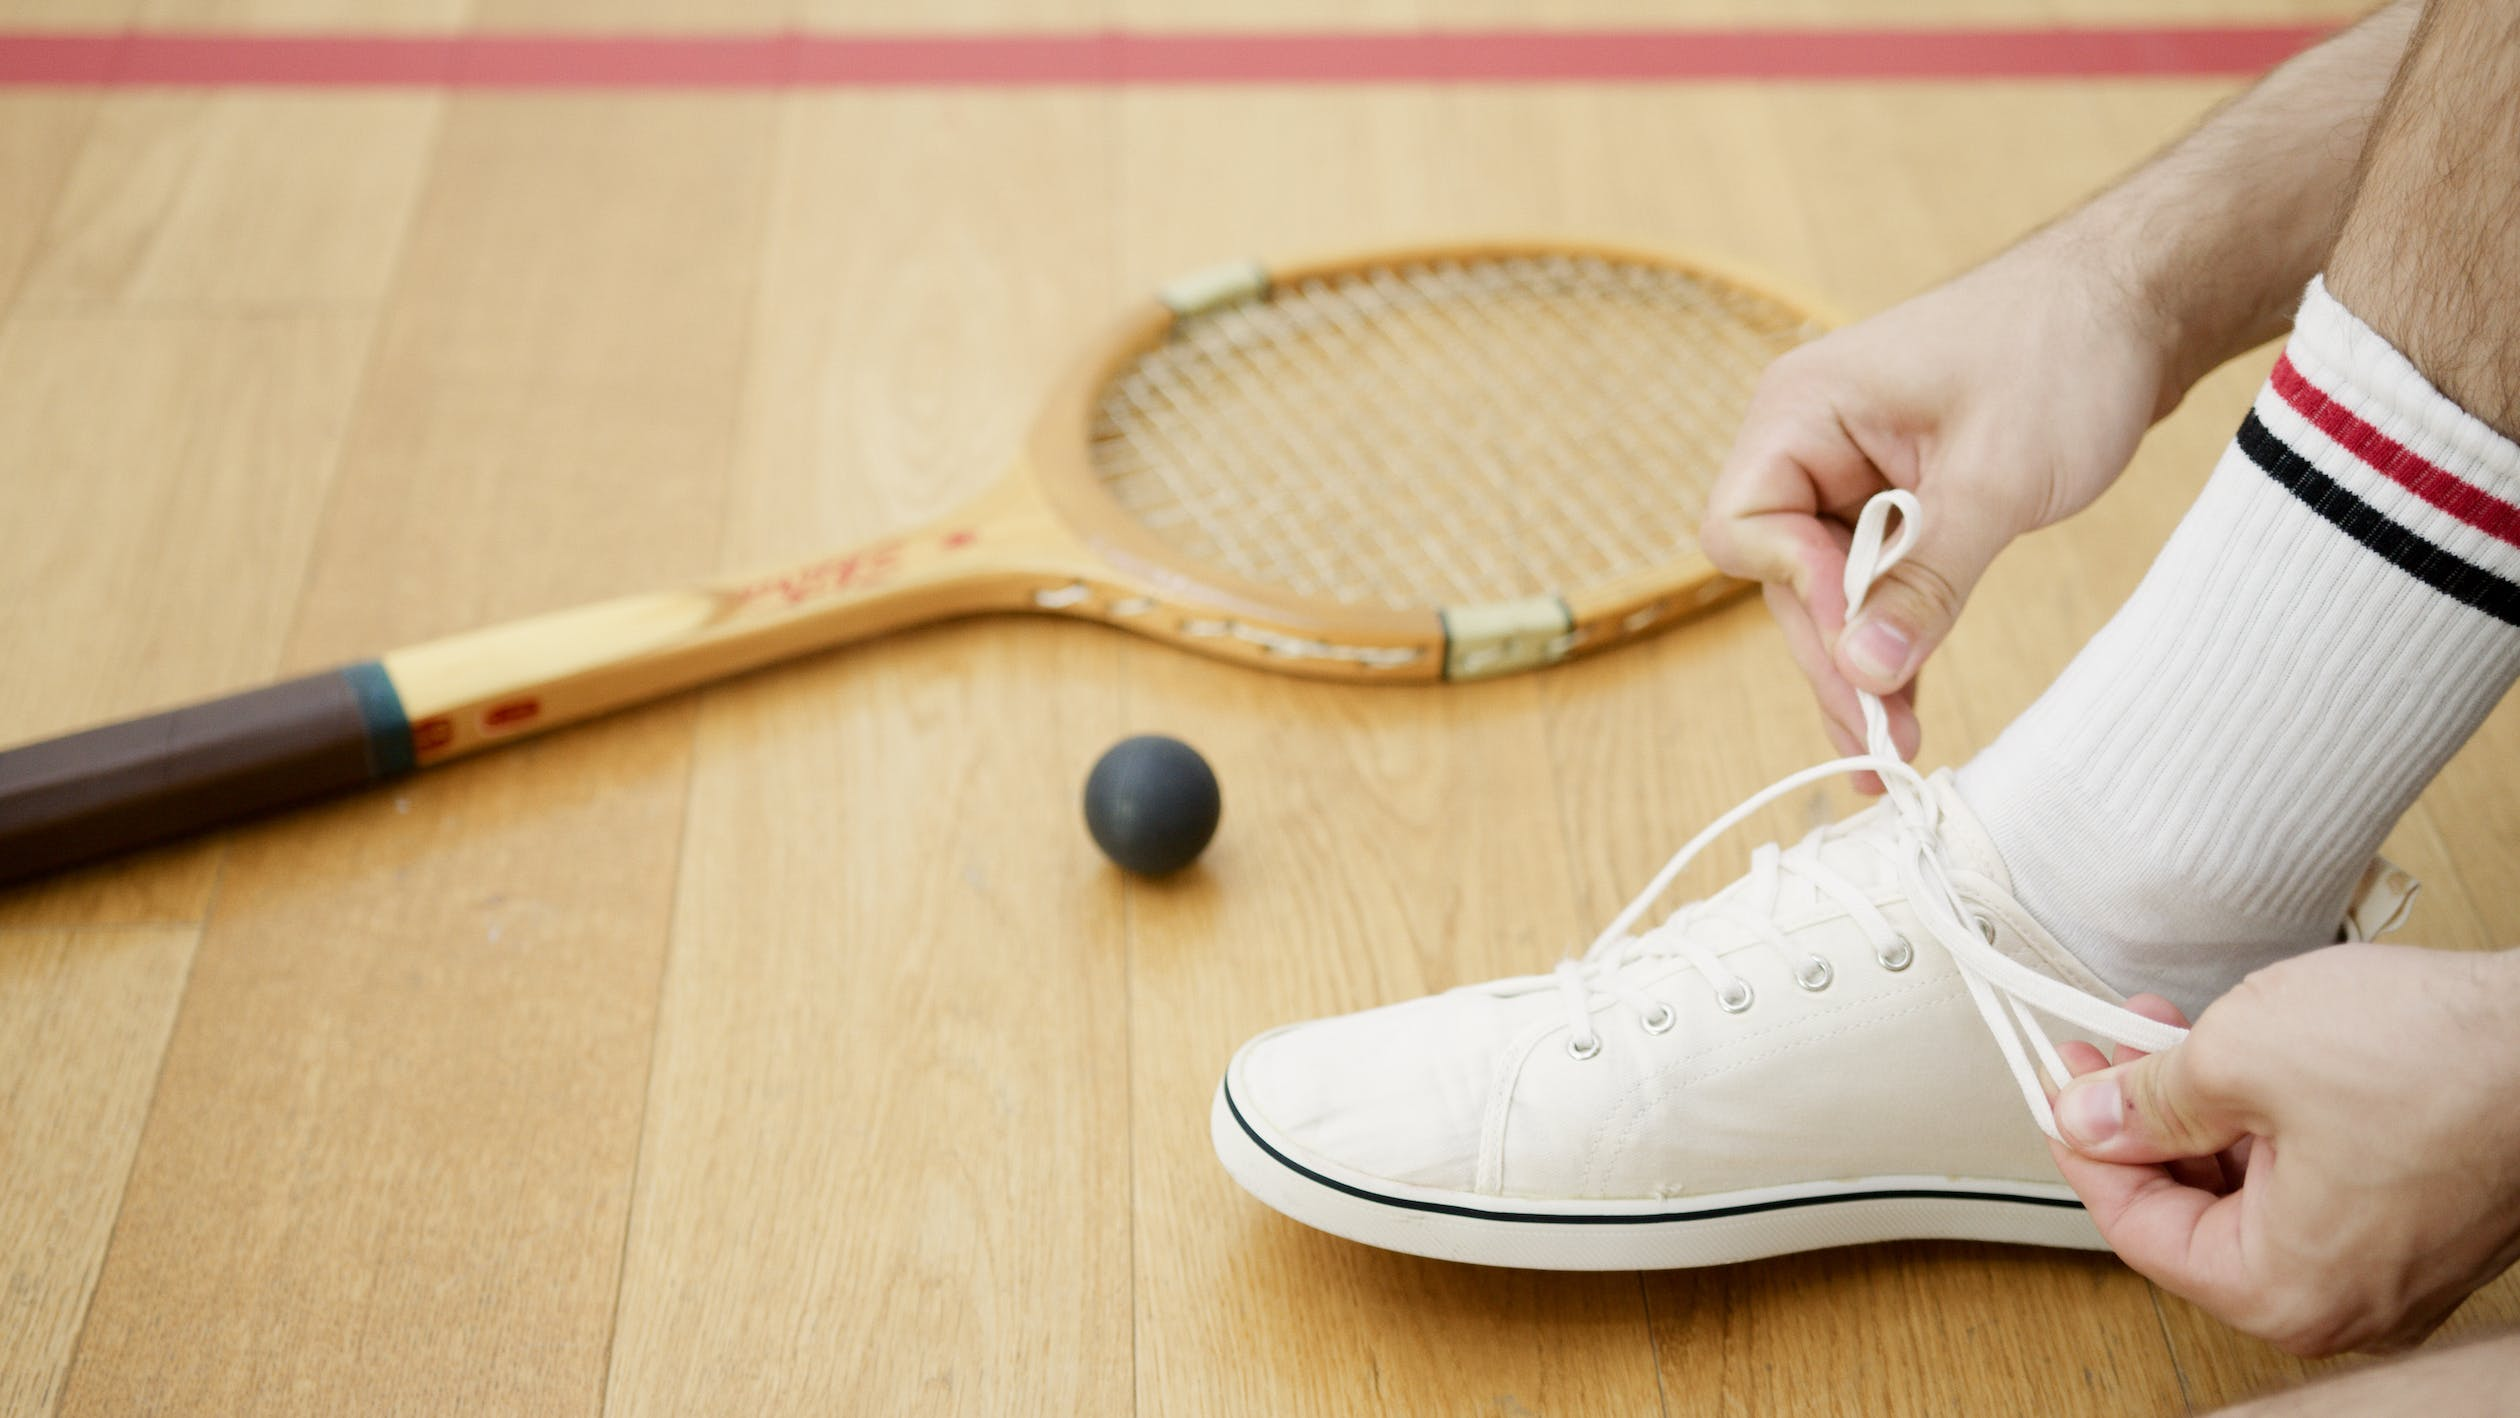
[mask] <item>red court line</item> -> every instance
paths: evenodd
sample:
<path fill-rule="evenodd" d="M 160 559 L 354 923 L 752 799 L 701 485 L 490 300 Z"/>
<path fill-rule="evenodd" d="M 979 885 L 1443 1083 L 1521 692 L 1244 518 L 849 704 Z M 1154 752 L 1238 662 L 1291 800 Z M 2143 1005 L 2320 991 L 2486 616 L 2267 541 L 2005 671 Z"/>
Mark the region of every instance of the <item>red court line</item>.
<path fill-rule="evenodd" d="M 1321 32 L 1055 32 L 941 35 L 780 32 L 712 34 L 261 34 L 143 30 L 116 32 L 0 31 L 0 86 L 696 89 L 821 88 L 921 85 L 1358 84 L 1424 82 L 1953 79 L 2247 75 L 2261 71 L 2325 36 L 2327 26 L 2273 26 L 1812 29 L 1501 30 Z"/>

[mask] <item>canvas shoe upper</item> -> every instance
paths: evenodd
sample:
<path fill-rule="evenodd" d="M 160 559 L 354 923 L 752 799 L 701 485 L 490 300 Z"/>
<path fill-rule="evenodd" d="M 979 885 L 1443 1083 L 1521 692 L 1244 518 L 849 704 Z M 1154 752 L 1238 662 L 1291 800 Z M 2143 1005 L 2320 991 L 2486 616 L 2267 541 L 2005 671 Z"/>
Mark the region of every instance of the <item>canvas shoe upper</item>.
<path fill-rule="evenodd" d="M 1228 1171 L 1269 1205 L 1320 1228 L 1395 1250 L 1488 1263 L 1578 1269 L 1702 1264 L 1877 1238 L 1948 1237 L 2093 1247 L 2100 1241 L 2053 1166 L 2041 1131 L 2054 1132 L 2039 1074 L 2063 1080 L 2049 1032 L 2160 1049 L 2181 1032 L 2136 1015 L 2015 903 L 2002 857 L 1947 781 L 1923 778 L 1895 758 L 1876 702 L 1867 705 L 1876 751 L 1789 777 L 1692 841 L 1578 962 L 1383 1008 L 1282 1028 L 1249 1041 L 1232 1060 L 1212 1107 L 1212 1133 Z M 1640 932 L 1633 928 L 1688 859 L 1749 811 L 1824 775 L 1863 769 L 1883 773 L 1888 800 L 1789 848 L 1760 847 L 1742 880 Z M 1894 493 L 1867 510 L 1850 557 L 1849 603 L 1905 548 L 1881 538 L 1890 511 L 1915 512 Z M 2346 934 L 2373 935 L 2400 917 L 2413 883 L 2384 864 L 2368 876 Z"/>

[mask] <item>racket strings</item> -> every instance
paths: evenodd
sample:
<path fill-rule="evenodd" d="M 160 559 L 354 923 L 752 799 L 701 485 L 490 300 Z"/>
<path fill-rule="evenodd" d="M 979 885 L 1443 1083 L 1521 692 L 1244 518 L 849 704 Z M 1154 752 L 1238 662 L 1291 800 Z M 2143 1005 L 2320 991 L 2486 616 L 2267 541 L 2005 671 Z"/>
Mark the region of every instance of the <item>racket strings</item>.
<path fill-rule="evenodd" d="M 1188 318 L 1105 388 L 1094 428 L 1094 464 L 1112 496 L 1145 526 L 1190 557 L 1258 582 L 1351 604 L 1414 608 L 1578 591 L 1667 565 L 1692 550 L 1705 495 L 1761 367 L 1814 330 L 1800 313 L 1768 298 L 1677 269 L 1588 257 L 1532 256 L 1375 268 L 1307 281 L 1263 299 Z"/>

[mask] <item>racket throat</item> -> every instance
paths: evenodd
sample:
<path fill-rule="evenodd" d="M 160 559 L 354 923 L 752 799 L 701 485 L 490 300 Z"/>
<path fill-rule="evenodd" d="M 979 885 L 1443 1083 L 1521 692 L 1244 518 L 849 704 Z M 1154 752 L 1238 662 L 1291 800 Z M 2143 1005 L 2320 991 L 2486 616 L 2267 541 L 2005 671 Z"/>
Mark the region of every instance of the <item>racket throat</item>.
<path fill-rule="evenodd" d="M 1457 682 L 1487 678 L 1554 664 L 1572 651 L 1577 642 L 1572 609 L 1557 595 L 1540 596 L 1443 609 L 1440 614 L 1445 637 L 1445 680 Z"/>

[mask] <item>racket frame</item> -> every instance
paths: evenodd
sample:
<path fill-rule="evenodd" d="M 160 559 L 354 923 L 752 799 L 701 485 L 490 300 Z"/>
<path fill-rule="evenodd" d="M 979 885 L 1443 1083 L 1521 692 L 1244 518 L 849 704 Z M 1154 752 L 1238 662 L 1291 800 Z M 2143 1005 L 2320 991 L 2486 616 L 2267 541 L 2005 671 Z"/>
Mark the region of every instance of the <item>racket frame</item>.
<path fill-rule="evenodd" d="M 1423 245 L 1265 267 L 1244 261 L 1191 274 L 1123 313 L 1054 386 L 1011 471 L 992 489 L 940 519 L 836 555 L 680 590 L 639 594 L 437 639 L 336 670 L 0 752 L 0 881 L 40 872 L 453 759 L 775 662 L 918 624 L 979 613 L 1022 611 L 1101 621 L 1216 658 L 1283 673 L 1357 683 L 1420 684 L 1488 678 L 1610 648 L 1682 620 L 1741 591 L 1696 553 L 1574 594 L 1415 610 L 1353 605 L 1248 581 L 1195 563 L 1136 521 L 1106 490 L 1092 462 L 1093 423 L 1102 391 L 1134 358 L 1168 338 L 1180 320 L 1281 287 L 1365 269 L 1514 257 L 1563 256 L 1662 266 L 1730 285 L 1799 313 L 1816 329 L 1837 322 L 1824 305 L 1716 263 L 1604 243 L 1528 239 Z"/>

